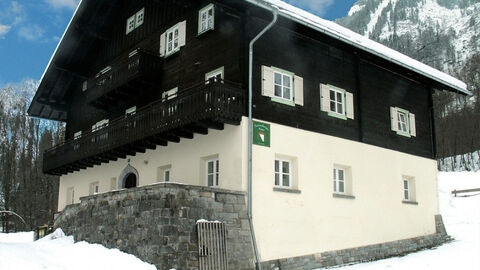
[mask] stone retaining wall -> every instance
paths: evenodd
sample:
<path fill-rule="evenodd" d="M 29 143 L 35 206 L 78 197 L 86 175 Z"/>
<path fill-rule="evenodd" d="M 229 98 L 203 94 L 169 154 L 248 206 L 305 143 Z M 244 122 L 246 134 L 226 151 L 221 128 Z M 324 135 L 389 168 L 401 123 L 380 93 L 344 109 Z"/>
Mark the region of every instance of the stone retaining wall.
<path fill-rule="evenodd" d="M 110 248 L 118 248 L 156 266 L 160 270 L 175 268 L 183 270 L 191 270 L 198 269 L 198 247 L 196 221 L 201 219 L 222 221 L 226 223 L 227 231 L 227 246 L 229 269 L 254 269 L 253 253 L 245 199 L 245 194 L 241 192 L 171 183 L 163 183 L 137 188 L 110 192 L 81 198 L 79 204 L 67 206 L 63 212 L 56 218 L 55 227 L 64 229 L 65 233 L 75 236 L 75 241 L 85 241 L 93 243 L 98 243 Z"/>
<path fill-rule="evenodd" d="M 396 241 L 348 249 L 326 252 L 304 256 L 274 260 L 266 262 L 262 262 L 262 269 L 267 270 L 301 270 L 323 268 L 356 263 L 378 260 L 396 256 L 401 256 L 421 250 L 438 246 L 451 240 L 447 234 L 443 223 L 441 215 L 435 215 L 436 231 L 435 234 Z"/>

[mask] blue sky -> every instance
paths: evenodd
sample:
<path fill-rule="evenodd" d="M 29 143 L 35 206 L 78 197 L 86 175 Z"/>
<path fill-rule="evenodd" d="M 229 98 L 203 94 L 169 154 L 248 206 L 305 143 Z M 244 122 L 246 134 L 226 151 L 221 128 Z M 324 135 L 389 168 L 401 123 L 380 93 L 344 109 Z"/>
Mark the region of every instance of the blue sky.
<path fill-rule="evenodd" d="M 10 83 L 15 84 L 25 79 L 32 79 L 39 80 L 69 21 L 79 0 L 0 0 L 0 87 Z M 356 0 L 283 0 L 316 14 L 323 18 L 331 20 L 345 16 Z"/>

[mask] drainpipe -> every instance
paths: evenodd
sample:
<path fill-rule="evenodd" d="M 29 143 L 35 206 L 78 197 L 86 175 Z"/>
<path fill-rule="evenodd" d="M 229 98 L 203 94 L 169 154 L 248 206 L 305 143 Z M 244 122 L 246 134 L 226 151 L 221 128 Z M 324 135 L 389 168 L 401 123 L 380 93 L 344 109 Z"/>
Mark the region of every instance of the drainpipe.
<path fill-rule="evenodd" d="M 262 6 L 267 9 L 271 9 L 273 16 L 273 20 L 254 38 L 250 41 L 249 48 L 249 84 L 248 107 L 248 207 L 247 211 L 250 227 L 252 238 L 253 246 L 257 264 L 257 269 L 262 270 L 260 256 L 257 245 L 254 229 L 252 217 L 252 154 L 253 132 L 252 109 L 252 88 L 253 66 L 253 46 L 258 39 L 262 36 L 276 23 L 278 16 L 278 9 L 275 7 Z"/>

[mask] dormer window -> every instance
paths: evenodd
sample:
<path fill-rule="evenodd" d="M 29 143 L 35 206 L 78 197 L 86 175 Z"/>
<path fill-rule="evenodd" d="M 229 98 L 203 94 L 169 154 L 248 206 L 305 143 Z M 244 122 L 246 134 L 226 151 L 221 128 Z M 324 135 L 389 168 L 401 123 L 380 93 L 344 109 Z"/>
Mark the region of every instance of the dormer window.
<path fill-rule="evenodd" d="M 209 30 L 213 30 L 214 28 L 214 6 L 215 5 L 211 4 L 205 7 L 199 11 L 198 32 L 199 35 Z"/>
<path fill-rule="evenodd" d="M 127 19 L 126 28 L 126 33 L 127 35 L 134 30 L 143 24 L 144 20 L 144 14 L 145 8 L 142 8 L 141 10 L 137 12 L 133 15 Z"/>

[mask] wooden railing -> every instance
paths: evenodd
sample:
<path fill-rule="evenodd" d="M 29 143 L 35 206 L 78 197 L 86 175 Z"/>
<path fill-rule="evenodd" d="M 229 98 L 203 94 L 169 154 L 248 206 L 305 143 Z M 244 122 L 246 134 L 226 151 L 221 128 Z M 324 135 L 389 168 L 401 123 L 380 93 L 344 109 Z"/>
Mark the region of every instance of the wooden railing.
<path fill-rule="evenodd" d="M 134 114 L 116 119 L 98 130 L 84 134 L 80 138 L 67 141 L 44 152 L 43 171 L 49 173 L 63 166 L 86 159 L 91 158 L 103 153 L 120 148 L 126 145 L 178 128 L 204 120 L 209 120 L 222 123 L 239 122 L 243 113 L 245 105 L 244 100 L 244 92 L 240 87 L 217 81 L 210 81 L 201 83 L 189 89 L 178 93 L 176 97 L 166 100 L 156 102 L 140 109 Z"/>
<path fill-rule="evenodd" d="M 145 81 L 153 80 L 161 67 L 161 59 L 158 55 L 154 55 L 141 49 L 136 49 L 127 55 L 123 55 L 99 72 L 93 77 L 88 80 L 88 88 L 86 93 L 87 97 L 87 102 L 92 102 L 114 90 L 122 87 L 134 80 L 140 77 Z"/>

